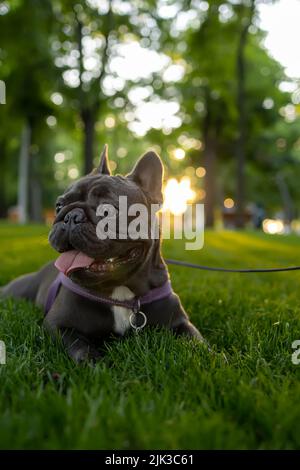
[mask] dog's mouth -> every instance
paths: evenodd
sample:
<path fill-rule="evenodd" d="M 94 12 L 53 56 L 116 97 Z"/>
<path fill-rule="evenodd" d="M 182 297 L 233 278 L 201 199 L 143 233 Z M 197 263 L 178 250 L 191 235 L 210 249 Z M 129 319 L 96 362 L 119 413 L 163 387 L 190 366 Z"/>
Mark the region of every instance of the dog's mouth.
<path fill-rule="evenodd" d="M 141 256 L 141 249 L 136 247 L 130 249 L 123 255 L 113 257 L 101 258 L 92 258 L 80 251 L 72 250 L 62 253 L 56 261 L 55 265 L 57 269 L 67 275 L 69 275 L 75 271 L 81 270 L 85 270 L 92 273 L 101 274 L 106 274 L 114 271 L 123 266 L 136 261 Z"/>

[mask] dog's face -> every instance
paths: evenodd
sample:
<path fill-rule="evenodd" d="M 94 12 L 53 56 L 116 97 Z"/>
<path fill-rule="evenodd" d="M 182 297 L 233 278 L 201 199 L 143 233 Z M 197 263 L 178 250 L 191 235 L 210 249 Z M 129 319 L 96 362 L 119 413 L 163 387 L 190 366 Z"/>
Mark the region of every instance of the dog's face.
<path fill-rule="evenodd" d="M 146 239 L 139 238 L 135 239 L 128 237 L 120 239 L 119 232 L 119 196 L 127 196 L 127 208 L 134 204 L 143 204 L 148 210 L 149 235 L 151 220 L 151 204 L 162 204 L 162 186 L 163 168 L 160 158 L 153 152 L 148 152 L 137 163 L 130 174 L 125 177 L 121 176 L 112 176 L 109 169 L 106 145 L 101 158 L 99 167 L 90 174 L 82 178 L 72 185 L 57 199 L 56 210 L 57 214 L 49 238 L 52 247 L 67 257 L 78 253 L 81 261 L 74 265 L 76 269 L 70 269 L 66 273 L 83 285 L 91 287 L 101 284 L 118 284 L 125 281 L 133 273 L 149 260 L 149 254 L 155 243 L 151 236 Z M 98 224 L 103 218 L 103 211 L 101 216 L 98 207 L 104 207 L 108 205 L 114 209 L 116 222 L 116 237 L 108 237 L 100 240 L 96 230 Z M 132 217 L 127 217 L 128 225 L 132 221 Z"/>

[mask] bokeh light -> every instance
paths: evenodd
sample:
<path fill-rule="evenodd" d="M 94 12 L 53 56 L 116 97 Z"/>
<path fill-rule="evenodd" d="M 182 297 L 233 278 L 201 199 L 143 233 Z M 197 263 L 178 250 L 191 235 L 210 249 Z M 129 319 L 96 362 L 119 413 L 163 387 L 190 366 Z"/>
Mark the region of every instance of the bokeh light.
<path fill-rule="evenodd" d="M 235 204 L 234 200 L 231 198 L 226 198 L 224 201 L 224 206 L 226 209 L 230 209 L 234 208 Z"/>
<path fill-rule="evenodd" d="M 57 123 L 57 121 L 56 117 L 51 115 L 47 117 L 46 122 L 49 127 L 55 127 Z"/>
<path fill-rule="evenodd" d="M 110 129 L 115 127 L 115 118 L 112 116 L 108 116 L 105 120 L 105 126 Z"/>
<path fill-rule="evenodd" d="M 68 171 L 68 177 L 71 179 L 75 179 L 79 177 L 79 171 L 77 167 L 70 167 Z"/>
<path fill-rule="evenodd" d="M 164 200 L 163 211 L 170 211 L 174 215 L 181 215 L 186 211 L 188 202 L 191 202 L 195 199 L 196 195 L 195 191 L 191 189 L 191 181 L 189 177 L 184 177 L 178 182 L 175 178 L 171 178 L 168 180 L 164 189 Z"/>
<path fill-rule="evenodd" d="M 59 164 L 64 162 L 65 160 L 65 154 L 61 152 L 59 152 L 55 154 L 54 158 L 55 162 Z"/>
<path fill-rule="evenodd" d="M 114 160 L 110 160 L 109 162 L 110 168 L 112 172 L 116 170 L 117 166 L 117 164 Z"/>
<path fill-rule="evenodd" d="M 178 160 L 181 160 L 185 158 L 185 152 L 184 150 L 180 148 L 176 148 L 173 152 L 174 158 Z"/>
<path fill-rule="evenodd" d="M 206 174 L 206 169 L 203 167 L 198 167 L 196 170 L 196 176 L 200 178 L 203 178 Z"/>
<path fill-rule="evenodd" d="M 284 224 L 282 220 L 276 219 L 265 219 L 263 222 L 263 230 L 265 233 L 272 234 L 283 234 L 285 230 Z"/>
<path fill-rule="evenodd" d="M 126 148 L 124 147 L 119 147 L 117 150 L 117 155 L 119 158 L 123 158 L 126 157 L 128 152 Z"/>
<path fill-rule="evenodd" d="M 200 201 L 201 199 L 201 201 L 205 199 L 206 195 L 206 191 L 204 189 L 200 189 L 198 193 L 198 197 Z"/>

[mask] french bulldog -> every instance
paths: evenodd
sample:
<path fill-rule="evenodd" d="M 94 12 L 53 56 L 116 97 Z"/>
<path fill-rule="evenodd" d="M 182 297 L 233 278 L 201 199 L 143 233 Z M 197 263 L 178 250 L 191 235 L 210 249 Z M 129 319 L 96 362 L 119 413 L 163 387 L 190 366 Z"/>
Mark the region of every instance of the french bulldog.
<path fill-rule="evenodd" d="M 73 291 L 62 285 L 44 318 L 44 325 L 54 338 L 59 334 L 70 357 L 77 362 L 101 358 L 99 347 L 104 340 L 114 336 L 121 337 L 132 328 L 131 309 L 118 305 L 118 301 L 125 302 L 135 298 L 141 298 L 164 285 L 169 279 L 167 268 L 163 260 L 160 249 L 161 243 L 160 236 L 141 239 L 128 239 L 113 238 L 99 239 L 96 228 L 100 218 L 97 214 L 97 208 L 102 204 L 110 204 L 118 211 L 119 196 L 127 196 L 128 205 L 140 203 L 149 208 L 152 204 L 161 205 L 163 201 L 162 191 L 163 167 L 161 160 L 155 152 L 150 151 L 138 160 L 131 173 L 126 176 L 112 175 L 110 170 L 106 145 L 101 155 L 99 167 L 90 174 L 83 177 L 73 184 L 56 200 L 56 216 L 49 237 L 50 245 L 61 254 L 55 264 L 51 262 L 43 267 L 40 271 L 17 278 L 2 289 L 1 296 L 28 299 L 44 309 L 52 285 L 58 274 L 58 269 L 76 285 L 94 295 L 110 299 L 110 303 L 94 301 Z M 204 342 L 202 335 L 190 321 L 176 294 L 171 290 L 167 296 L 143 305 L 141 309 L 147 326 L 167 328 L 178 334 Z"/>

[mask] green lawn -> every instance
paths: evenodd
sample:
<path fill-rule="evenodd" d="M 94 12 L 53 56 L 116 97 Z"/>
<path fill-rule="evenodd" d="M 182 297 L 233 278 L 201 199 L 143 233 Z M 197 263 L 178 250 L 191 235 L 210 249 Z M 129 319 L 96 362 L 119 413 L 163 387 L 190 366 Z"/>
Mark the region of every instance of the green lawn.
<path fill-rule="evenodd" d="M 110 344 L 104 359 L 96 365 L 75 366 L 67 357 L 59 344 L 53 344 L 42 329 L 42 311 L 25 302 L 2 301 L 0 305 L 0 338 L 7 344 L 7 365 L 0 365 L 0 448 L 78 449 L 82 448 L 161 449 L 254 449 L 300 449 L 300 367 L 291 363 L 292 342 L 300 337 L 300 274 L 296 272 L 258 275 L 209 273 L 173 266 L 170 270 L 173 284 L 192 320 L 213 346 L 217 354 L 210 354 L 201 346 L 182 339 L 177 339 L 165 331 L 145 331 L 138 337 L 130 336 L 123 341 Z M 260 234 L 220 232 L 206 234 L 205 248 L 199 252 L 184 252 L 182 242 L 165 242 L 164 251 L 166 256 L 221 266 L 271 266 L 300 264 L 300 239 L 296 237 L 273 237 Z M 21 228 L 0 224 L 0 248 L 1 256 L 0 285 L 18 275 L 38 268 L 56 255 L 47 245 L 47 229 L 39 226 Z"/>

